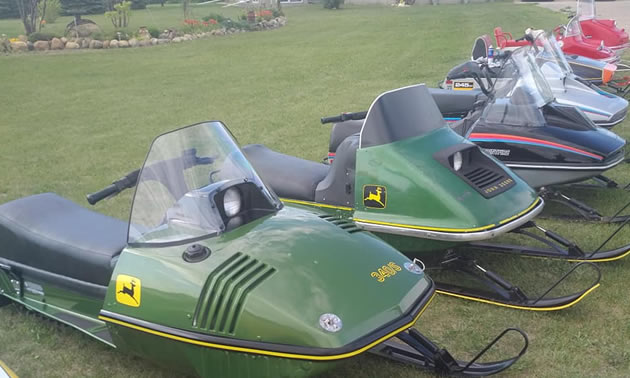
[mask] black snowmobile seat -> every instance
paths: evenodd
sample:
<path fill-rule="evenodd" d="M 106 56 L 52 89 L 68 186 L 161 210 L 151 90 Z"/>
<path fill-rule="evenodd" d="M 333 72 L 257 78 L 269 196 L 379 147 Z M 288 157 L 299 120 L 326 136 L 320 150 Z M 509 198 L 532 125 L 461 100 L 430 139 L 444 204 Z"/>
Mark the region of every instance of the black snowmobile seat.
<path fill-rule="evenodd" d="M 114 259 L 126 245 L 127 223 L 86 209 L 53 193 L 44 193 L 23 198 L 0 205 L 0 257 L 28 266 L 60 275 L 103 286 L 108 286 L 113 269 Z"/>
<path fill-rule="evenodd" d="M 478 90 L 464 91 L 458 91 L 435 88 L 428 89 L 442 114 L 457 113 L 465 113 L 474 108 L 475 103 L 485 98 L 482 92 Z"/>
<path fill-rule="evenodd" d="M 310 201 L 315 201 L 315 191 L 318 184 L 324 179 L 330 168 L 328 165 L 298 158 L 273 151 L 262 145 L 258 144 L 244 146 L 242 150 L 255 169 L 261 177 L 276 193 L 279 197 Z"/>

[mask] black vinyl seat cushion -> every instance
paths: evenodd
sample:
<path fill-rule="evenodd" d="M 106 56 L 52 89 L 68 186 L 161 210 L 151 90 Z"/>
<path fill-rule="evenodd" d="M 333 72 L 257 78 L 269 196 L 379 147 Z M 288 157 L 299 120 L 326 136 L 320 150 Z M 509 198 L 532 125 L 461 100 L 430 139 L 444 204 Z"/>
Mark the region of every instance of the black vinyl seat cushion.
<path fill-rule="evenodd" d="M 268 186 L 269 184 L 279 197 L 310 201 L 315 201 L 315 193 L 317 185 L 324 179 L 330 169 L 329 165 L 318 163 L 279 153 L 259 144 L 243 146 L 242 150 L 257 172 Z"/>
<path fill-rule="evenodd" d="M 23 198 L 0 205 L 0 257 L 19 263 L 60 275 L 104 286 L 108 286 L 116 258 L 126 245 L 127 223 L 86 209 L 53 193 L 46 193 Z"/>

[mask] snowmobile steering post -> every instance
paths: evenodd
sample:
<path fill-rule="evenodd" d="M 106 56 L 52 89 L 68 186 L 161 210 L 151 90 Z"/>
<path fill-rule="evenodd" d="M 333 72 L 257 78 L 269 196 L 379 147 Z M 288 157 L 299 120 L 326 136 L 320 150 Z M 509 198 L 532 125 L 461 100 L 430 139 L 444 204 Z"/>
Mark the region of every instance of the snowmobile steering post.
<path fill-rule="evenodd" d="M 435 371 L 439 374 L 444 375 L 481 376 L 496 374 L 508 368 L 524 355 L 529 345 L 528 337 L 523 331 L 517 328 L 508 328 L 503 331 L 488 344 L 468 362 L 457 360 L 446 350 L 437 346 L 416 329 L 412 328 L 395 336 L 400 342 L 396 342 L 391 339 L 373 348 L 371 352 L 377 355 L 400 362 Z M 517 355 L 504 360 L 486 363 L 476 363 L 480 358 L 509 332 L 515 332 L 523 337 L 523 346 Z"/>

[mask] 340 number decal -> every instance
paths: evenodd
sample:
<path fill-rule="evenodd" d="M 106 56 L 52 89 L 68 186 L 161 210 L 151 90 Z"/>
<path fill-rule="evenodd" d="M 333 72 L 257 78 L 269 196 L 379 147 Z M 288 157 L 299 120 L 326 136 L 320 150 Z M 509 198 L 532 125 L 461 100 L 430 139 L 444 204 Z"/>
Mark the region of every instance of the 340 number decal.
<path fill-rule="evenodd" d="M 390 262 L 386 265 L 384 265 L 379 268 L 375 272 L 371 272 L 371 277 L 375 277 L 378 282 L 384 282 L 386 278 L 392 277 L 398 272 L 402 270 L 402 268 L 393 262 Z"/>

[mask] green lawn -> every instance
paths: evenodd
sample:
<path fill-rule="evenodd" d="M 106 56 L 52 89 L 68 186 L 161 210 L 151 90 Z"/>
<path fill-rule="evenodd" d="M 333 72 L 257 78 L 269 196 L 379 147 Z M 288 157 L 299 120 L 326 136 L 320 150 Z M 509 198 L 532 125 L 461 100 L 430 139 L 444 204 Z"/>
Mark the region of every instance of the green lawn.
<path fill-rule="evenodd" d="M 87 206 L 84 195 L 101 188 L 141 164 L 154 135 L 195 122 L 212 119 L 224 120 L 242 144 L 258 142 L 280 151 L 318 161 L 326 154 L 330 127 L 318 124 L 321 116 L 366 109 L 379 92 L 424 81 L 433 87 L 451 67 L 468 57 L 474 36 L 491 32 L 496 23 L 516 35 L 529 26 L 550 29 L 565 20 L 564 16 L 530 5 L 489 3 L 470 5 L 418 6 L 407 8 L 373 7 L 348 7 L 339 11 L 325 11 L 319 6 L 287 7 L 288 25 L 278 30 L 197 40 L 183 44 L 134 49 L 36 53 L 0 57 L 0 203 L 36 193 L 52 191 Z M 602 287 L 572 309 L 553 313 L 517 311 L 438 296 L 416 327 L 461 357 L 470 356 L 505 327 L 517 326 L 529 332 L 530 350 L 506 376 L 628 376 L 630 372 L 630 305 L 626 283 L 630 280 L 630 260 L 603 265 Z M 27 313 L 17 306 L 0 307 L 0 357 L 22 377 L 59 376 L 166 377 L 176 374 L 142 360 L 120 354 L 71 329 L 63 327 Z M 329 373 L 329 377 L 418 377 L 417 370 L 364 355 Z M 570 265 L 536 260 L 495 258 L 498 267 L 519 278 L 535 282 L 548 268 L 559 273 Z M 592 249 L 611 227 L 545 220 L 541 222 Z M 580 193 L 608 213 L 630 199 L 630 194 L 613 190 L 596 194 Z M 95 206 L 96 210 L 125 220 L 130 206 L 130 192 Z M 135 28 L 161 12 L 159 25 L 168 24 L 180 8 L 151 8 L 131 19 Z M 630 180 L 629 166 L 620 166 L 610 176 L 623 182 Z M 15 29 L 14 21 L 0 21 L 0 33 Z M 614 130 L 629 138 L 629 120 Z M 620 237 L 628 243 L 630 234 L 627 230 Z"/>

